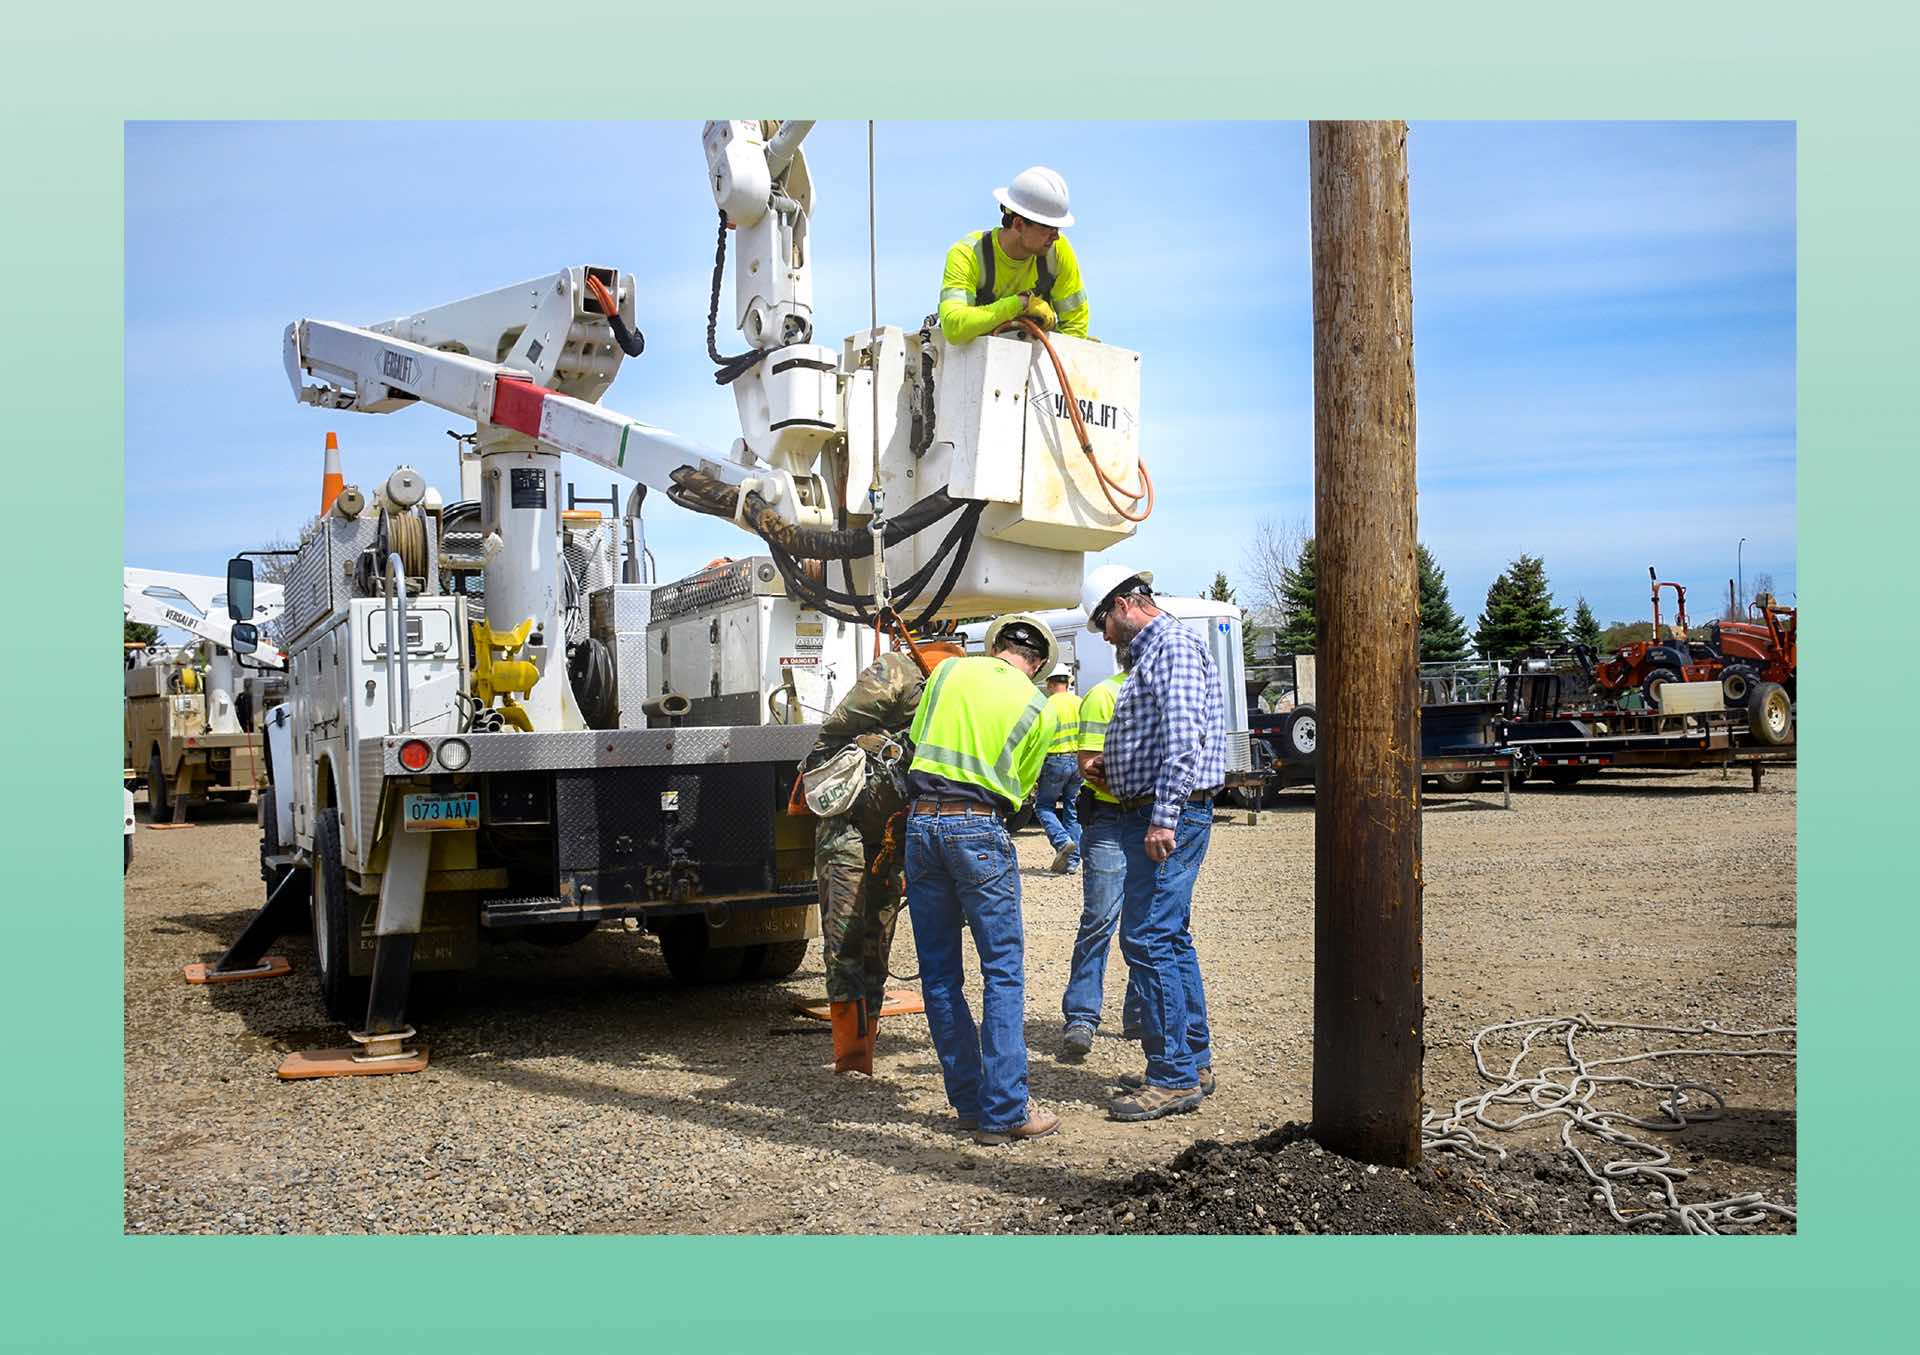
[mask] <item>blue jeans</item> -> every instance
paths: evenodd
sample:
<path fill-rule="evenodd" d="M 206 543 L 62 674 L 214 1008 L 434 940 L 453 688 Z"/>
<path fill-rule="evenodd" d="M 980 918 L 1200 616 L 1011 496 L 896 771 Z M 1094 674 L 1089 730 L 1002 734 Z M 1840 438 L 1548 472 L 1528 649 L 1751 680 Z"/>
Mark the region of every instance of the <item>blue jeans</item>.
<path fill-rule="evenodd" d="M 906 845 L 907 898 L 919 960 L 922 996 L 948 1099 L 959 1115 L 976 1118 L 983 1131 L 1004 1131 L 1027 1121 L 1028 1055 L 1024 1034 L 1024 959 L 1019 877 L 1013 845 L 1002 823 L 991 817 L 916 814 L 909 818 Z M 984 987 L 982 1020 L 977 1027 L 963 992 L 962 927 L 970 931 L 981 966 Z"/>
<path fill-rule="evenodd" d="M 1119 836 L 1126 867 L 1120 934 L 1122 951 L 1141 999 L 1147 1082 L 1159 1087 L 1186 1088 L 1196 1086 L 1199 1071 L 1211 1066 L 1210 1036 L 1204 988 L 1191 935 L 1192 895 L 1197 874 L 1210 840 L 1213 810 L 1210 803 L 1186 801 L 1175 830 L 1175 850 L 1167 860 L 1157 864 L 1147 857 L 1144 839 L 1150 825 L 1151 807 L 1119 815 Z"/>
<path fill-rule="evenodd" d="M 1043 764 L 1036 792 L 1036 816 L 1055 851 L 1070 841 L 1075 848 L 1068 864 L 1078 864 L 1082 834 L 1075 804 L 1082 783 L 1076 754 L 1048 754 Z"/>
<path fill-rule="evenodd" d="M 1110 944 L 1120 921 L 1127 861 L 1120 840 L 1121 813 L 1112 805 L 1097 805 L 1082 823 L 1081 847 L 1084 867 L 1084 906 L 1071 958 L 1069 981 L 1061 1004 L 1066 1024 L 1098 1028 L 1103 1001 L 1104 977 Z M 1124 1032 L 1139 1032 L 1144 1026 L 1139 993 L 1129 970 L 1122 1020 Z"/>

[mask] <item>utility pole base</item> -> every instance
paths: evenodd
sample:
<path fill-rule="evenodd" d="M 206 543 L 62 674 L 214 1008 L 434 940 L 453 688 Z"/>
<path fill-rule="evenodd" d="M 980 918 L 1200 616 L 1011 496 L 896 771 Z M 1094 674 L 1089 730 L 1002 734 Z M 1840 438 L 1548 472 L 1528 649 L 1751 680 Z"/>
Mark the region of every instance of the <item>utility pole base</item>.
<path fill-rule="evenodd" d="M 183 967 L 185 981 L 193 985 L 208 985 L 259 979 L 280 978 L 292 973 L 292 966 L 286 958 L 278 955 L 267 955 L 257 964 L 247 968 L 224 971 L 217 970 L 213 964 L 196 962 Z"/>
<path fill-rule="evenodd" d="M 410 1026 L 395 1033 L 373 1036 L 358 1032 L 348 1032 L 356 1046 L 290 1054 L 278 1067 L 277 1076 L 282 1080 L 300 1080 L 324 1077 L 379 1076 L 423 1071 L 428 1065 L 428 1047 L 423 1044 L 410 1046 L 405 1043 L 416 1034 Z"/>

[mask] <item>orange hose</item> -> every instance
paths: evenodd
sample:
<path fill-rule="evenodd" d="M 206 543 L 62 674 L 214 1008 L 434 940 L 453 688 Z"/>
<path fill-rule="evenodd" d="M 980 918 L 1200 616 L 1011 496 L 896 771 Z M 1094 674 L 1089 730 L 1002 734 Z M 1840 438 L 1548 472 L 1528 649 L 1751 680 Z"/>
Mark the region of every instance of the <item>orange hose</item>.
<path fill-rule="evenodd" d="M 589 273 L 586 278 L 587 285 L 609 318 L 618 314 L 618 307 L 612 295 L 599 278 Z"/>
<path fill-rule="evenodd" d="M 1143 458 L 1136 458 L 1142 488 L 1138 493 L 1116 483 L 1107 476 L 1095 455 L 1064 365 L 1051 343 L 1044 328 L 1032 319 L 1020 315 L 993 330 L 996 334 L 1012 328 L 1022 328 L 1041 344 L 1051 360 L 1061 383 L 1063 397 L 1079 444 L 1090 464 L 1107 500 L 1117 515 L 1137 524 L 1146 520 L 1154 506 L 1153 486 Z M 1116 493 L 1137 505 L 1143 498 L 1147 506 L 1135 515 L 1116 498 Z"/>

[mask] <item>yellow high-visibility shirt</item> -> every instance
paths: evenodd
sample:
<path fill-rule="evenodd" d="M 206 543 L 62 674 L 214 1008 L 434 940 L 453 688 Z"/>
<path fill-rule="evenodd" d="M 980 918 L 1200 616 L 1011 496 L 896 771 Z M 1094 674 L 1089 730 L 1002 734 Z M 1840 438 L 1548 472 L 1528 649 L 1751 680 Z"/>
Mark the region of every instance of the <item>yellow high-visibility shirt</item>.
<path fill-rule="evenodd" d="M 1098 683 L 1081 702 L 1078 750 L 1084 752 L 1104 752 L 1107 733 L 1120 689 L 1127 679 L 1127 673 L 1119 672 Z M 1089 781 L 1087 785 L 1096 798 L 1107 803 L 1118 804 L 1118 798 Z"/>
<path fill-rule="evenodd" d="M 1057 721 L 1056 731 L 1048 749 L 1049 755 L 1074 753 L 1077 749 L 1080 735 L 1081 699 L 1069 690 L 1047 696 L 1047 705 Z"/>
<path fill-rule="evenodd" d="M 1034 687 L 1030 678 L 1005 660 L 987 655 L 949 659 L 934 670 L 920 699 L 910 735 L 916 748 L 910 770 L 981 788 L 1017 810 L 1035 786 L 1053 736 L 1055 719 L 1043 694 Z"/>
<path fill-rule="evenodd" d="M 1038 289 L 1039 259 L 1011 260 L 999 247 L 999 229 L 972 232 L 949 248 L 937 312 L 944 336 L 952 343 L 963 343 L 986 334 L 1021 313 L 1020 293 Z M 1090 314 L 1076 254 L 1065 236 L 1057 237 L 1045 255 L 1054 280 L 1046 298 L 1055 310 L 1059 332 L 1073 337 L 1088 338 Z M 983 305 L 979 296 L 989 250 L 992 264 L 992 299 Z"/>

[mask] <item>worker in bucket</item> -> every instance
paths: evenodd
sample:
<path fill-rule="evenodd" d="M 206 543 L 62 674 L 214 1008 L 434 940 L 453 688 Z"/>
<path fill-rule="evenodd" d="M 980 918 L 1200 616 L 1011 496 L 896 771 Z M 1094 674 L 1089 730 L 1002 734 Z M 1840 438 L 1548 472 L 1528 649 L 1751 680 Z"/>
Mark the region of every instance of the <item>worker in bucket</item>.
<path fill-rule="evenodd" d="M 818 740 L 802 765 L 802 786 L 808 810 L 815 815 L 815 863 L 822 915 L 822 942 L 836 1073 L 858 1072 L 870 1076 L 895 927 L 902 897 L 905 732 L 926 685 L 918 664 L 907 653 L 882 653 L 858 675 L 852 687 L 823 722 Z M 958 655 L 959 649 L 949 646 L 922 646 L 922 654 L 930 663 Z"/>
<path fill-rule="evenodd" d="M 1140 998 L 1145 1075 L 1122 1079 L 1123 1094 L 1108 1105 L 1114 1120 L 1141 1121 L 1197 1109 L 1214 1084 L 1205 991 L 1190 929 L 1194 883 L 1210 842 L 1213 798 L 1225 776 L 1224 712 L 1219 676 L 1204 641 L 1154 604 L 1149 573 L 1109 564 L 1090 572 L 1082 591 L 1089 629 L 1131 647 L 1132 670 L 1116 701 L 1102 752 L 1089 765 L 1088 777 L 1105 786 L 1119 804 L 1118 835 L 1125 862 L 1120 934 L 1122 951 Z"/>
<path fill-rule="evenodd" d="M 1000 1145 L 1053 1133 L 1060 1120 L 1029 1100 L 1025 1015 L 1024 943 L 1018 863 L 1003 817 L 1019 808 L 1034 787 L 1053 736 L 1053 718 L 1032 679 L 1054 668 L 1057 642 L 1044 621 L 1024 612 L 998 618 L 987 630 L 984 653 L 941 664 L 927 683 L 913 722 L 906 860 L 907 895 L 920 967 L 922 996 L 948 1099 L 961 1123 L 981 1144 Z M 981 1020 L 977 1025 L 964 993 L 963 929 L 971 934 L 984 979 Z"/>
<path fill-rule="evenodd" d="M 1001 211 L 1001 226 L 968 234 L 949 249 L 939 298 L 938 319 L 947 341 L 958 345 L 987 334 L 1018 318 L 1029 317 L 1044 327 L 1073 337 L 1088 338 L 1089 309 L 1076 254 L 1060 230 L 1074 223 L 1065 179 L 1052 169 L 1035 165 L 993 192 Z"/>
<path fill-rule="evenodd" d="M 1080 730 L 1080 698 L 1073 692 L 1071 667 L 1061 664 L 1047 677 L 1047 706 L 1056 720 L 1056 730 L 1040 775 L 1035 802 L 1035 815 L 1056 853 L 1050 867 L 1055 874 L 1074 873 L 1080 866 L 1081 828 L 1075 806 L 1082 782 L 1077 753 Z"/>
<path fill-rule="evenodd" d="M 1061 1060 L 1078 1063 L 1089 1054 L 1101 1019 L 1107 958 L 1120 918 L 1127 861 L 1119 839 L 1121 815 L 1116 797 L 1101 783 L 1087 779 L 1078 797 L 1082 860 L 1084 868 L 1083 911 L 1076 934 L 1062 1006 L 1065 1028 L 1059 1053 Z M 1116 671 L 1091 689 L 1080 705 L 1077 762 L 1084 769 L 1103 753 L 1112 712 L 1131 665 L 1130 647 L 1124 642 L 1115 647 Z M 1138 1041 L 1142 1036 L 1139 993 L 1130 971 L 1122 1011 L 1122 1038 Z"/>

